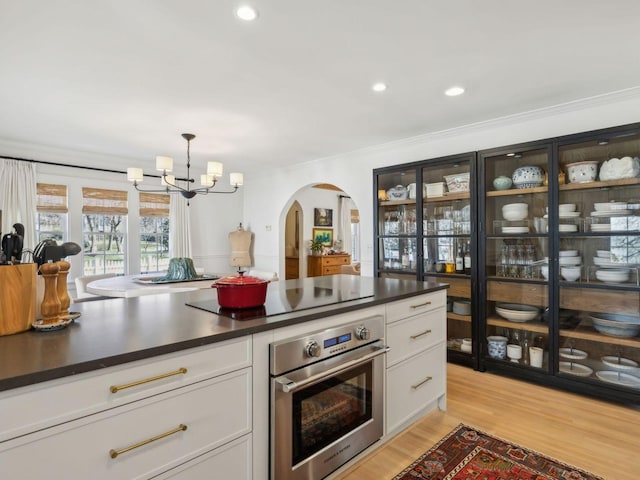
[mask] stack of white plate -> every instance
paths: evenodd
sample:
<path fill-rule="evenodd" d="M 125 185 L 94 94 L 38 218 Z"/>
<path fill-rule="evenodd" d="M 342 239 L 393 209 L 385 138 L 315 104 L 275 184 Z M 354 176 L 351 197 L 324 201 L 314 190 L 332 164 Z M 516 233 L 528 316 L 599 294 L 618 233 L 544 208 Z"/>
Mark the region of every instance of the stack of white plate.
<path fill-rule="evenodd" d="M 597 254 L 593 258 L 593 265 L 604 268 L 613 268 L 626 267 L 628 263 L 622 262 L 612 262 L 611 252 L 607 250 L 597 250 Z"/>
<path fill-rule="evenodd" d="M 607 283 L 623 283 L 628 281 L 630 276 L 630 268 L 600 268 L 595 273 L 596 278 L 601 281 Z"/>
<path fill-rule="evenodd" d="M 503 226 L 502 229 L 502 233 L 518 234 L 525 233 L 529 233 L 529 227 L 525 226 Z"/>
<path fill-rule="evenodd" d="M 594 232 L 607 232 L 611 231 L 611 225 L 608 223 L 604 223 L 602 224 L 592 224 L 591 227 L 591 231 Z"/>

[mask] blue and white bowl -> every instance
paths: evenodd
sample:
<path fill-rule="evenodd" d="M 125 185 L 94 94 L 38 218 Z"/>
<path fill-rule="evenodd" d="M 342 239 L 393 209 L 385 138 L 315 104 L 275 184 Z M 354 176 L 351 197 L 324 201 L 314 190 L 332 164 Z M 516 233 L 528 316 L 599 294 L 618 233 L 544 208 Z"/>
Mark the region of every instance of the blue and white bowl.
<path fill-rule="evenodd" d="M 544 172 L 542 168 L 537 166 L 524 166 L 518 168 L 513 172 L 512 179 L 514 186 L 519 189 L 539 187 L 543 185 L 544 181 Z"/>

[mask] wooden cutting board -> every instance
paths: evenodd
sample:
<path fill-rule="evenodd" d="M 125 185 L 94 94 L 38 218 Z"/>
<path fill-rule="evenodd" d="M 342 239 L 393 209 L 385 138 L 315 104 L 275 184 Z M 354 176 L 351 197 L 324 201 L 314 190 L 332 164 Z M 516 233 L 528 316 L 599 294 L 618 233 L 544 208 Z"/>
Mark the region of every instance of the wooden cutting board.
<path fill-rule="evenodd" d="M 36 263 L 15 265 L 0 265 L 0 335 L 8 335 L 29 330 L 36 317 Z"/>

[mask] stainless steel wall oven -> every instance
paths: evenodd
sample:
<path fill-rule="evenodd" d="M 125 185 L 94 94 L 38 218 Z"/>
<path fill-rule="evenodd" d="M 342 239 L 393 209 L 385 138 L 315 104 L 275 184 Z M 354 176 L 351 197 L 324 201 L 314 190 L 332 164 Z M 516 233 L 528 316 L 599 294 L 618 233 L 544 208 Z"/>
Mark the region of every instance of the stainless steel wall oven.
<path fill-rule="evenodd" d="M 384 353 L 388 350 L 384 345 L 384 317 L 374 316 L 353 323 L 274 343 L 270 348 L 271 397 L 270 440 L 272 480 L 311 480 L 323 478 L 382 437 L 383 433 L 383 391 Z"/>

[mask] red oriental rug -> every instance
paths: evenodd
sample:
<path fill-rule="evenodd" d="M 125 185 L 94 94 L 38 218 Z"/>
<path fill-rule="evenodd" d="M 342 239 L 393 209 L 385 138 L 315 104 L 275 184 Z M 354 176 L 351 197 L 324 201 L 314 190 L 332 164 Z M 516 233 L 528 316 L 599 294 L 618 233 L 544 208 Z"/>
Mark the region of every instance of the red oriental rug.
<path fill-rule="evenodd" d="M 422 479 L 457 480 L 603 480 L 602 478 L 527 449 L 464 425 L 460 425 L 392 480 L 417 480 Z"/>

